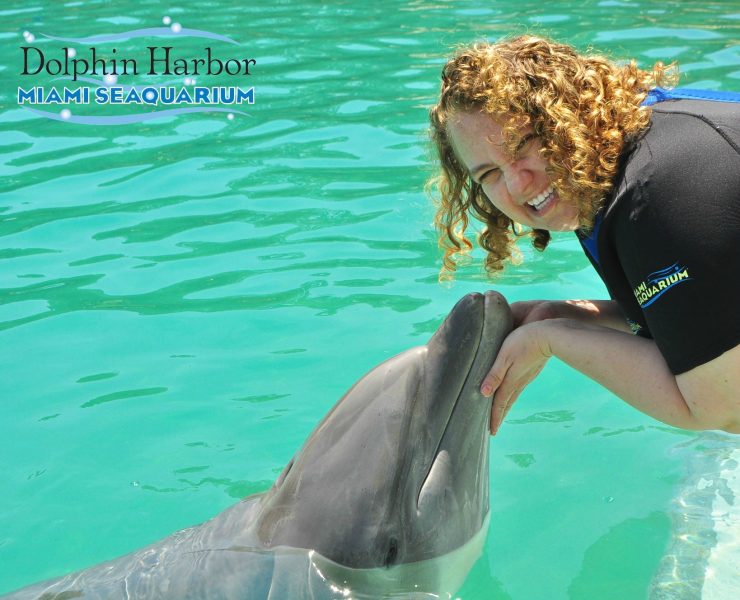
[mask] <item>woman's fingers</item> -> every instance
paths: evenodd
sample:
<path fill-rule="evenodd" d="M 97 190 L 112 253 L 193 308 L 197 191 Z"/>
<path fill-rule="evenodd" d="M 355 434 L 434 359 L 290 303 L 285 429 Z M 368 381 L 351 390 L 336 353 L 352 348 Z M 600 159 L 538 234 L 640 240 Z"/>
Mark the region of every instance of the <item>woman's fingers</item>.
<path fill-rule="evenodd" d="M 501 424 L 506 418 L 514 403 L 518 398 L 522 390 L 518 389 L 510 396 L 503 410 L 503 413 L 497 423 L 495 429 L 492 428 L 491 430 L 493 434 L 497 431 Z M 527 385 L 537 377 L 541 371 L 543 367 L 538 368 L 536 371 L 527 377 L 526 384 Z"/>
<path fill-rule="evenodd" d="M 517 373 L 518 364 L 507 351 L 509 348 L 503 348 L 484 381 L 483 388 L 493 390 L 493 401 L 490 422 L 491 435 L 495 435 L 503 419 L 522 389 L 529 381 L 522 382 L 521 374 Z"/>
<path fill-rule="evenodd" d="M 496 435 L 497 431 L 516 400 L 517 400 L 521 392 L 520 390 L 515 390 L 506 397 L 506 398 L 499 401 L 495 396 L 492 408 L 490 423 L 490 427 L 491 435 Z"/>
<path fill-rule="evenodd" d="M 502 356 L 503 352 L 499 352 L 499 355 L 481 384 L 481 390 L 482 395 L 489 397 L 493 395 L 500 386 L 504 379 L 508 365 L 505 364 Z"/>
<path fill-rule="evenodd" d="M 538 328 L 533 324 L 524 326 L 513 331 L 505 340 L 494 363 L 486 376 L 481 386 L 481 393 L 486 396 L 493 394 L 493 401 L 490 420 L 490 430 L 492 435 L 496 434 L 502 422 L 523 390 L 539 373 L 550 355 L 542 352 L 537 335 Z"/>
<path fill-rule="evenodd" d="M 491 415 L 490 429 L 493 436 L 497 433 L 503 421 L 523 390 L 534 378 L 534 373 L 530 377 L 526 374 L 515 375 L 510 369 L 507 379 L 494 396 Z"/>

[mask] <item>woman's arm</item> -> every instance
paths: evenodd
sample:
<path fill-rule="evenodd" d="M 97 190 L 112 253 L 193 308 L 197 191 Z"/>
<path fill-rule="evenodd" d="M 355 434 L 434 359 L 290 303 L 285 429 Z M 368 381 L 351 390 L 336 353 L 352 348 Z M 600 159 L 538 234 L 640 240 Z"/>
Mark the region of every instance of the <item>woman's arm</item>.
<path fill-rule="evenodd" d="M 489 396 L 495 392 L 491 418 L 491 433 L 496 433 L 503 419 L 522 390 L 540 371 L 550 356 L 555 356 L 602 385 L 639 410 L 665 423 L 687 429 L 721 429 L 740 434 L 740 345 L 716 358 L 685 373 L 674 377 L 654 341 L 581 320 L 557 318 L 523 324 L 508 336 L 481 387 L 482 394 Z"/>

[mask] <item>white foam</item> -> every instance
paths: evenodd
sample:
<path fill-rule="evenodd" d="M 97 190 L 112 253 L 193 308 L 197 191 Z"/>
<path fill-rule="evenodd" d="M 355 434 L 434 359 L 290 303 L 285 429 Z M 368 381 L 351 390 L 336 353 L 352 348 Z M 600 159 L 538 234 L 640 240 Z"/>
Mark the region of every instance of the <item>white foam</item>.
<path fill-rule="evenodd" d="M 680 445 L 680 452 L 686 456 L 687 472 L 679 493 L 674 499 L 669 514 L 673 523 L 671 540 L 664 556 L 654 576 L 649 596 L 651 600 L 734 600 L 740 597 L 740 447 L 737 436 L 715 432 L 703 432 L 689 443 Z"/>
<path fill-rule="evenodd" d="M 725 481 L 724 493 L 716 489 L 711 514 L 716 534 L 716 542 L 711 551 L 707 563 L 702 591 L 702 600 L 727 600 L 731 598 L 740 598 L 740 449 L 735 449 L 720 465 L 719 477 Z"/>

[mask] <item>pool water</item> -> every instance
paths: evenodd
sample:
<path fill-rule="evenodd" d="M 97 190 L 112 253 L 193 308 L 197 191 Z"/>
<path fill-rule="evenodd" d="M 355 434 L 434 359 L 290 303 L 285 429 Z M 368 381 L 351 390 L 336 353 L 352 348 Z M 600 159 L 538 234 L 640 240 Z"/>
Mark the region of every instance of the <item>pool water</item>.
<path fill-rule="evenodd" d="M 494 287 L 509 299 L 605 297 L 605 291 L 572 235 L 558 235 L 544 255 L 523 244 L 524 262 L 492 283 L 483 276 L 479 252 L 449 286 L 436 281 L 440 263 L 424 181 L 434 171 L 424 131 L 444 58 L 458 43 L 529 31 L 647 64 L 678 59 L 684 86 L 740 91 L 740 3 L 698 0 L 572 2 L 435 0 L 355 2 L 49 2 L 9 0 L 0 10 L 5 32 L 0 35 L 0 157 L 0 407 L 0 593 L 131 551 L 184 527 L 207 519 L 247 494 L 266 489 L 325 412 L 358 377 L 384 359 L 426 340 L 461 295 Z M 521 397 L 491 445 L 491 527 L 484 551 L 457 596 L 462 599 L 535 599 L 740 598 L 737 567 L 740 533 L 737 437 L 715 433 L 691 434 L 656 423 L 554 359 Z M 226 50 L 257 59 L 245 85 L 254 86 L 256 102 L 240 114 L 192 113 L 124 125 L 89 125 L 44 118 L 16 105 L 25 31 L 46 49 L 63 45 L 42 35 L 75 38 L 161 26 L 164 15 L 188 28 L 224 35 L 240 43 Z M 164 40 L 139 38 L 115 42 L 121 52 Z M 204 39 L 182 37 L 177 47 L 202 51 Z"/>

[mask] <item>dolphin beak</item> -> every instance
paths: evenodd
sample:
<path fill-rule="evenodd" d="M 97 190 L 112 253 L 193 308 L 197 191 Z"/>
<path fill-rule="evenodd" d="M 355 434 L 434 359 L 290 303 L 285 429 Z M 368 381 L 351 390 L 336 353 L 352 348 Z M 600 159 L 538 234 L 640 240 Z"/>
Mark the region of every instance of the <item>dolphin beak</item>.
<path fill-rule="evenodd" d="M 468 355 L 462 380 L 454 391 L 447 389 L 452 401 L 444 404 L 447 418 L 435 432 L 436 448 L 431 454 L 427 472 L 421 483 L 417 499 L 417 508 L 421 507 L 427 499 L 441 494 L 454 481 L 454 486 L 481 488 L 472 494 L 487 505 L 487 470 L 484 487 L 478 475 L 487 463 L 488 435 L 488 424 L 492 400 L 480 394 L 480 386 L 484 377 L 492 365 L 504 339 L 511 329 L 513 320 L 508 304 L 501 294 L 490 290 L 484 294 L 472 294 L 462 299 L 450 314 L 449 321 L 452 328 L 465 327 L 469 329 L 463 334 L 468 344 L 477 344 Z"/>

